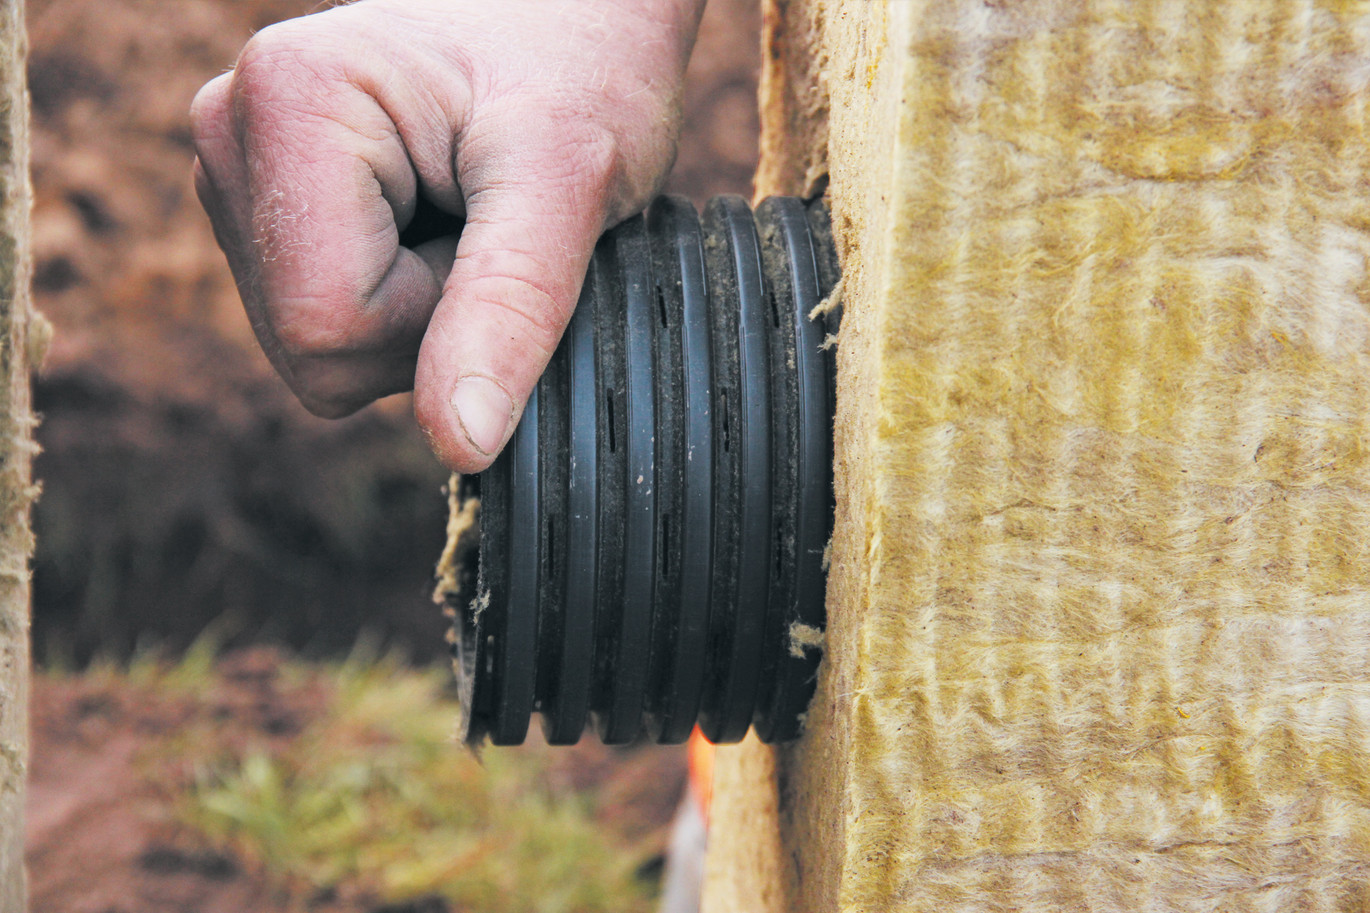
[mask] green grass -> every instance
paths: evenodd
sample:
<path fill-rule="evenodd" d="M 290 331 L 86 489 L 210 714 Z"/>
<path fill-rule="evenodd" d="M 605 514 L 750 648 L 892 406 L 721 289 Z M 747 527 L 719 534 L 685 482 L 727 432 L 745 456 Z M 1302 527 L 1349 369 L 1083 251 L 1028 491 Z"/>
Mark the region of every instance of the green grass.
<path fill-rule="evenodd" d="M 261 864 L 286 892 L 303 899 L 329 890 L 362 891 L 382 902 L 397 902 L 429 895 L 444 895 L 458 910 L 485 913 L 580 913 L 649 911 L 656 888 L 636 876 L 645 854 L 594 821 L 588 797 L 547 777 L 548 751 L 542 746 L 488 750 L 480 762 L 452 739 L 453 706 L 441 696 L 449 673 L 443 670 L 415 671 L 398 663 L 361 657 L 330 669 L 336 691 L 325 712 L 283 747 L 249 749 L 198 763 L 192 789 L 180 802 L 180 819 L 215 845 Z M 166 672 L 177 687 L 207 674 L 206 658 L 193 650 L 184 669 Z"/>

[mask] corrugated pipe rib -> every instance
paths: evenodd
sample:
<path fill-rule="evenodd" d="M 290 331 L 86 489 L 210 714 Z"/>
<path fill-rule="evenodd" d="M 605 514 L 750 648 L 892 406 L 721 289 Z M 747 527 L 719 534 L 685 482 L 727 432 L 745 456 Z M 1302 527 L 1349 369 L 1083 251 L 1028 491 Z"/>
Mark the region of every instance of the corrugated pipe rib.
<path fill-rule="evenodd" d="M 662 196 L 648 210 L 605 234 L 596 248 L 575 315 L 504 453 L 479 479 L 481 519 L 477 597 L 455 614 L 454 638 L 467 739 L 518 745 L 537 711 L 550 744 L 574 744 L 591 722 L 605 743 L 622 745 L 646 734 L 664 744 L 684 741 L 696 723 L 712 742 L 737 742 L 752 725 L 765 742 L 796 738 L 813 691 L 824 622 L 825 554 L 832 523 L 832 334 L 837 317 L 814 313 L 837 281 L 837 264 L 825 206 L 792 198 L 769 198 L 752 211 L 740 197 L 717 197 L 699 215 L 686 199 Z"/>

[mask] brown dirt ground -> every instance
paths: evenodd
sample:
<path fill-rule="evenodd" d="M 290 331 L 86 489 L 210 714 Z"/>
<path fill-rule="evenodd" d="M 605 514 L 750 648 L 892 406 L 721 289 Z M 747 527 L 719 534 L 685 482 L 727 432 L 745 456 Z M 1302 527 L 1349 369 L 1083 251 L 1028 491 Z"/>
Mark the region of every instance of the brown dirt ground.
<path fill-rule="evenodd" d="M 31 902 L 33 913 L 132 913 L 136 911 L 198 911 L 202 913 L 276 909 L 276 901 L 262 873 L 245 870 L 238 861 L 206 848 L 174 824 L 170 812 L 175 790 L 184 787 L 191 772 L 147 761 L 162 754 L 159 744 L 198 722 L 212 721 L 211 733 L 225 744 L 281 742 L 298 733 L 309 716 L 319 712 L 327 697 L 318 683 L 299 689 L 281 688 L 273 670 L 278 657 L 261 650 L 227 659 L 212 690 L 202 700 L 159 693 L 111 676 L 36 679 L 32 695 L 32 764 L 27 825 Z"/>
<path fill-rule="evenodd" d="M 438 492 L 445 476 L 411 426 L 407 397 L 395 397 L 340 423 L 314 419 L 296 404 L 260 355 L 189 182 L 191 147 L 186 111 L 198 86 L 225 68 L 253 30 L 320 5 L 302 0 L 30 0 L 36 298 L 58 332 L 37 388 L 44 495 L 36 508 L 35 645 L 40 661 L 124 655 L 153 643 L 177 650 L 214 621 L 222 624 L 231 644 L 277 642 L 311 654 L 338 655 L 367 630 L 425 660 L 440 654 L 444 623 L 428 599 L 430 568 L 441 547 L 446 504 Z M 190 722 L 210 720 L 219 739 L 288 740 L 327 699 L 318 686 L 285 689 L 273 674 L 274 654 L 256 649 L 226 659 L 216 690 L 201 700 L 151 693 L 115 678 L 35 676 L 29 858 L 34 910 L 43 913 L 283 910 L 261 873 L 211 851 L 169 822 L 172 796 L 187 774 L 147 764 L 149 746 Z M 755 80 L 759 18 L 755 0 L 712 0 L 691 70 L 682 150 L 668 189 L 702 199 L 719 192 L 749 193 L 756 148 Z M 681 785 L 678 752 L 615 753 L 587 744 L 567 752 L 563 776 L 597 789 L 603 817 L 660 837 Z M 325 912 L 369 910 L 365 898 L 334 898 L 314 908 Z"/>
<path fill-rule="evenodd" d="M 222 659 L 204 687 L 189 693 L 170 694 L 110 673 L 59 678 L 39 675 L 33 688 L 32 769 L 27 827 L 32 913 L 299 913 L 447 913 L 448 904 L 434 897 L 404 907 L 383 906 L 365 892 L 346 885 L 326 896 L 293 900 L 261 867 L 217 850 L 174 820 L 173 803 L 194 779 L 194 760 L 243 754 L 246 748 L 272 756 L 328 709 L 333 691 L 323 674 L 288 680 L 280 671 L 285 655 L 272 648 L 258 647 L 235 652 Z M 547 776 L 553 788 L 593 795 L 596 820 L 638 846 L 664 851 L 670 819 L 683 786 L 685 762 L 678 752 L 649 746 L 612 750 L 588 739 L 558 755 Z M 182 746 L 187 737 L 196 740 L 192 753 Z M 434 707 L 436 713 L 452 713 L 451 707 Z"/>

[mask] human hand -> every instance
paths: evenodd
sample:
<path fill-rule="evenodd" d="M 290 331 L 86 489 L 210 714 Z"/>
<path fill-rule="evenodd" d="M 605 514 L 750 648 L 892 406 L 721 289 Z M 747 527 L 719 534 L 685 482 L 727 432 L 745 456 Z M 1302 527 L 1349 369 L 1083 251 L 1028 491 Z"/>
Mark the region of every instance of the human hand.
<path fill-rule="evenodd" d="M 644 207 L 674 159 L 680 85 L 704 0 L 500 0 L 363 0 L 264 29 L 246 45 L 233 70 L 204 86 L 192 106 L 196 188 L 232 270 L 253 327 L 269 359 L 309 410 L 329 418 L 347 415 L 376 398 L 413 388 L 416 418 L 440 460 L 461 472 L 479 471 L 501 450 L 570 318 L 596 241 L 603 230 Z M 421 200 L 466 220 L 461 233 L 402 247 L 400 243 Z"/>

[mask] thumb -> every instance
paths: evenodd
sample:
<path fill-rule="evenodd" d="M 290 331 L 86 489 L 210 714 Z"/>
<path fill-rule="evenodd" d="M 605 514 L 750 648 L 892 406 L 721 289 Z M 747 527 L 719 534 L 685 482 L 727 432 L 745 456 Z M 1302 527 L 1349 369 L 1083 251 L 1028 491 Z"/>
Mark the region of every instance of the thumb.
<path fill-rule="evenodd" d="M 468 195 L 467 220 L 457 247 L 455 261 L 420 348 L 415 377 L 415 413 L 434 451 L 445 464 L 461 472 L 477 472 L 488 466 L 510 437 L 526 401 L 554 351 L 574 309 L 593 249 L 605 222 L 604 194 L 561 171 L 562 179 L 538 184 L 501 182 Z"/>

